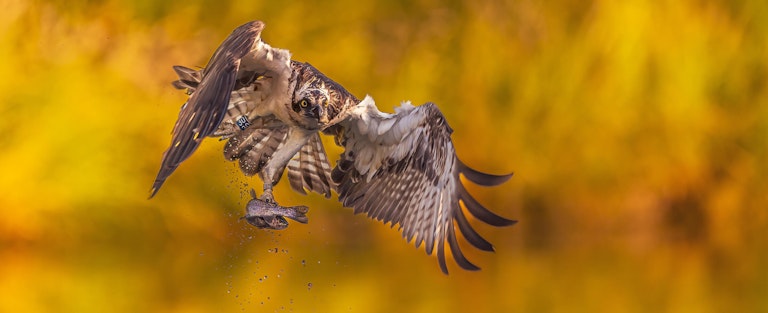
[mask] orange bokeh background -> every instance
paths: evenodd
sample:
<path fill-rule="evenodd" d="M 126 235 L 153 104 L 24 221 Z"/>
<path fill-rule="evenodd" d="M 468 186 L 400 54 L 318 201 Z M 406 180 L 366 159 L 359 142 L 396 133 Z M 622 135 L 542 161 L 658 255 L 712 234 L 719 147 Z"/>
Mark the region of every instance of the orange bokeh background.
<path fill-rule="evenodd" d="M 263 2 L 207 1 L 0 1 L 0 254 L 0 312 L 210 312 L 214 311 L 345 312 L 768 312 L 768 150 L 768 4 L 764 1 L 566 1 L 412 1 Z M 492 188 L 469 186 L 480 202 L 503 216 L 519 220 L 516 226 L 500 229 L 472 223 L 497 247 L 494 255 L 465 249 L 482 272 L 465 272 L 449 263 L 450 277 L 439 272 L 435 259 L 402 240 L 397 231 L 370 220 L 317 195 L 300 196 L 283 183 L 274 191 L 281 204 L 309 204 L 310 223 L 279 232 L 259 231 L 240 220 L 250 187 L 261 187 L 257 178 L 246 178 L 220 154 L 223 143 L 211 138 L 177 170 L 154 199 L 146 199 L 185 93 L 173 89 L 171 65 L 204 66 L 214 49 L 236 26 L 258 18 L 268 23 L 263 38 L 273 46 L 290 49 L 295 59 L 309 62 L 359 97 L 370 93 L 383 111 L 390 111 L 402 100 L 437 103 L 455 131 L 453 137 L 460 158 L 471 166 L 490 173 L 516 172 L 511 182 Z M 325 138 L 332 163 L 341 151 Z"/>

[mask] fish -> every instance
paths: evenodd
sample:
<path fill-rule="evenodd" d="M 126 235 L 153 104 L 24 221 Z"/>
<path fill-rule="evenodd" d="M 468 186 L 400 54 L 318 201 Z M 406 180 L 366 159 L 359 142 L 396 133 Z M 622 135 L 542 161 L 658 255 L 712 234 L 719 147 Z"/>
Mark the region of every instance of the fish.
<path fill-rule="evenodd" d="M 262 200 L 257 197 L 255 192 L 252 188 L 250 191 L 252 198 L 246 205 L 246 214 L 240 219 L 245 219 L 248 223 L 260 229 L 266 229 L 281 230 L 287 228 L 289 224 L 286 217 L 303 224 L 309 223 L 306 214 L 309 210 L 307 206 L 293 206 L 287 207 L 281 206 L 276 203 Z"/>

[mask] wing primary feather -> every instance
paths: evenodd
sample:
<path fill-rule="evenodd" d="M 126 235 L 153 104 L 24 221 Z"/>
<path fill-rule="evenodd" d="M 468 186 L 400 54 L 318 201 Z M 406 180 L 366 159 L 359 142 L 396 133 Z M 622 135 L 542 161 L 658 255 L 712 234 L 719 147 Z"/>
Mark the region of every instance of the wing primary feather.
<path fill-rule="evenodd" d="M 451 250 L 452 256 L 453 254 L 455 260 L 460 267 L 466 270 L 475 271 L 481 269 L 472 263 L 465 257 L 461 251 L 456 238 L 454 228 L 449 226 L 448 231 L 448 237 L 447 239 Z"/>
<path fill-rule="evenodd" d="M 493 252 L 494 250 L 493 245 L 476 232 L 469 223 L 463 212 L 458 209 L 453 218 L 457 221 L 458 228 L 467 241 L 474 246 L 479 249 L 485 251 Z"/>
<path fill-rule="evenodd" d="M 459 198 L 464 204 L 464 205 L 471 214 L 482 221 L 493 226 L 507 226 L 515 224 L 518 221 L 507 219 L 498 215 L 497 215 L 484 207 L 471 196 L 461 184 L 457 184 L 457 191 Z"/>
<path fill-rule="evenodd" d="M 401 208 L 397 207 L 390 207 L 382 216 L 383 220 L 385 224 L 391 222 L 391 227 L 394 227 L 397 222 L 396 215 L 397 217 L 397 212 L 401 211 Z M 378 200 L 376 204 L 377 205 L 381 205 L 381 201 L 382 202 L 386 201 L 382 198 L 383 199 Z"/>
<path fill-rule="evenodd" d="M 380 196 L 369 197 L 369 200 L 363 205 L 368 208 L 369 214 L 372 217 L 385 223 L 388 221 L 386 218 L 387 213 L 397 209 L 396 207 L 391 207 L 391 203 L 387 204 L 384 200 L 386 198 L 383 193 Z M 375 186 L 371 186 L 371 188 L 375 188 Z"/>
<path fill-rule="evenodd" d="M 378 220 L 382 220 L 384 213 L 389 210 L 395 209 L 397 208 L 396 199 L 386 199 L 390 203 L 383 203 L 381 202 L 387 198 L 387 189 L 389 186 L 389 182 L 382 180 L 375 180 L 367 185 L 366 190 L 378 190 L 377 194 L 367 196 L 365 200 L 362 204 L 368 212 L 368 215 Z M 384 188 L 379 186 L 384 185 Z"/>
<path fill-rule="evenodd" d="M 201 79 L 201 75 L 200 72 L 183 66 L 176 65 L 172 68 L 179 78 L 178 80 L 172 82 L 173 86 L 178 89 L 189 89 L 193 90 L 196 89 Z"/>
<path fill-rule="evenodd" d="M 404 227 L 407 225 L 404 225 L 403 230 L 403 235 L 406 240 L 406 242 L 410 243 L 414 238 L 415 236 L 415 231 L 413 227 Z"/>
<path fill-rule="evenodd" d="M 440 223 L 440 221 L 436 221 L 437 216 L 441 213 L 441 209 L 439 208 L 436 210 L 431 211 L 429 215 L 427 215 L 427 222 L 422 227 L 422 232 L 426 235 L 424 236 L 425 246 L 425 250 L 428 255 L 431 255 L 434 250 L 435 236 L 436 235 L 434 230 L 438 228 L 436 224 Z M 445 205 L 444 201 L 443 203 L 438 204 L 441 205 Z"/>
<path fill-rule="evenodd" d="M 444 244 L 444 242 L 442 241 L 438 243 L 437 248 L 437 256 L 439 265 L 441 270 L 445 275 L 449 274 L 447 267 L 445 255 Z"/>
<path fill-rule="evenodd" d="M 481 172 L 473 169 L 469 167 L 459 160 L 458 160 L 457 164 L 459 172 L 465 176 L 469 180 L 476 184 L 483 186 L 494 186 L 499 185 L 509 180 L 513 175 L 512 173 L 505 175 L 493 175 Z"/>
<path fill-rule="evenodd" d="M 433 233 L 429 231 L 425 231 L 426 235 L 424 240 L 425 246 L 425 251 L 427 255 L 431 255 L 434 251 L 435 240 L 434 239 L 434 235 Z M 432 229 L 431 225 L 429 229 Z"/>
<path fill-rule="evenodd" d="M 415 247 L 418 249 L 424 241 L 424 231 L 420 229 L 415 230 L 417 231 L 415 242 Z M 431 255 L 432 251 L 426 251 L 426 248 L 425 251 L 427 255 Z"/>

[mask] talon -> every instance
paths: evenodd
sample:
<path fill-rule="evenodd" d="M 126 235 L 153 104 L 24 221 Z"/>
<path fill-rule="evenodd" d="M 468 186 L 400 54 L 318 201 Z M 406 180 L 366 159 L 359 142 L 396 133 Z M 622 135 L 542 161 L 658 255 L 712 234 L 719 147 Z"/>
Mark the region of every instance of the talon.
<path fill-rule="evenodd" d="M 259 217 L 252 216 L 252 217 L 245 216 L 240 219 L 246 219 L 247 222 L 252 225 L 260 229 L 267 228 L 270 226 L 267 223 L 263 218 Z"/>
<path fill-rule="evenodd" d="M 276 204 L 276 203 L 272 194 L 271 190 L 265 190 L 261 197 L 258 197 L 254 189 L 250 189 L 250 194 L 252 198 L 252 199 L 256 199 L 272 204 Z"/>
<path fill-rule="evenodd" d="M 264 219 L 271 229 L 280 230 L 284 229 L 288 227 L 288 223 L 285 219 L 284 217 L 277 215 L 278 216 L 270 217 L 265 217 Z"/>
<path fill-rule="evenodd" d="M 244 217 L 248 223 L 260 229 L 266 229 L 281 230 L 287 228 L 288 224 L 287 220 L 281 216 L 266 216 L 264 217 L 253 216 L 249 217 Z"/>
<path fill-rule="evenodd" d="M 265 202 L 273 204 L 277 204 L 276 203 L 272 194 L 271 190 L 265 190 L 261 197 L 259 199 Z M 255 195 L 255 192 L 254 193 Z"/>

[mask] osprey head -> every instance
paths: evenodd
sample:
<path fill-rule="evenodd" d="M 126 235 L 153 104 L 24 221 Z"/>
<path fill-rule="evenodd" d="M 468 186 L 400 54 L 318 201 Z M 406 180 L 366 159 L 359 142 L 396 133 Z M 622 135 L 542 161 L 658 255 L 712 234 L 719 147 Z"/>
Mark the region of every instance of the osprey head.
<path fill-rule="evenodd" d="M 293 102 L 291 105 L 291 118 L 299 124 L 307 129 L 321 129 L 330 121 L 328 109 L 330 96 L 328 91 L 321 82 L 320 86 L 308 86 L 309 84 L 302 86 L 307 88 L 297 88 L 293 98 Z"/>

